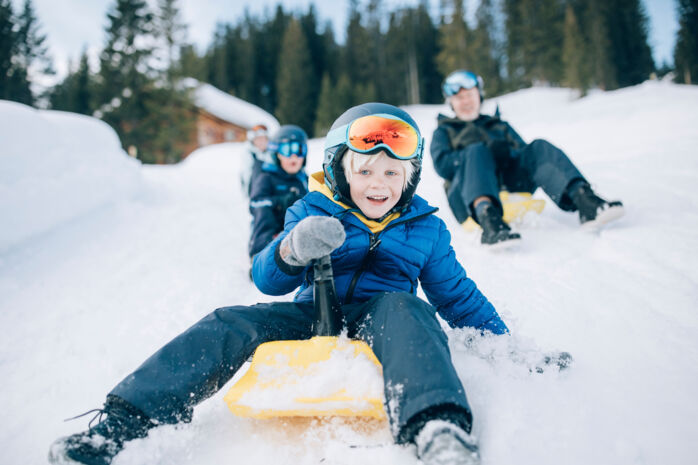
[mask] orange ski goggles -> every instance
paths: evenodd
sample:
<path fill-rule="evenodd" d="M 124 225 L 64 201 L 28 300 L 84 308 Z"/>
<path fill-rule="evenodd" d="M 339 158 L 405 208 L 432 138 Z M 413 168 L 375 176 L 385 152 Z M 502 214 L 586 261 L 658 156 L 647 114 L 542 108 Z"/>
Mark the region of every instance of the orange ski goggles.
<path fill-rule="evenodd" d="M 350 123 L 331 130 L 326 137 L 325 147 L 331 147 L 341 144 L 346 144 L 350 150 L 360 153 L 373 153 L 382 149 L 388 150 L 389 154 L 398 159 L 407 160 L 421 156 L 423 147 L 423 140 L 417 128 L 405 121 L 392 115 L 386 114 L 375 114 L 358 118 Z"/>

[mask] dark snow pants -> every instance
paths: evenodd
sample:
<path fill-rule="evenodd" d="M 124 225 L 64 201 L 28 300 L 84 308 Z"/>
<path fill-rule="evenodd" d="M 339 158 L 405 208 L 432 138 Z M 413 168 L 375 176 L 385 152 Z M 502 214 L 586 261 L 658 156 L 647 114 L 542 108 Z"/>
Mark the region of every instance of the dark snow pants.
<path fill-rule="evenodd" d="M 290 303 L 267 303 L 250 306 L 236 306 L 217 309 L 160 349 L 112 390 L 110 394 L 120 397 L 141 410 L 151 418 L 162 423 L 174 423 L 191 420 L 193 407 L 222 388 L 261 343 L 276 340 L 309 339 L 314 318 L 313 305 Z M 407 424 L 419 414 L 439 406 L 448 406 L 449 419 L 460 416 L 459 424 L 469 430 L 472 418 L 463 387 L 452 364 L 446 336 L 435 316 L 435 307 L 408 293 L 381 293 L 364 303 L 344 305 L 342 309 L 350 336 L 367 342 L 383 366 L 386 408 L 397 443 L 414 439 L 405 434 Z"/>
<path fill-rule="evenodd" d="M 469 216 L 473 216 L 472 204 L 479 196 L 488 196 L 494 199 L 497 206 L 501 209 L 499 202 L 499 192 L 504 189 L 513 192 L 526 192 L 533 193 L 539 186 L 563 210 L 572 212 L 576 209 L 566 191 L 571 182 L 577 180 L 584 180 L 583 176 L 563 151 L 545 140 L 537 139 L 518 151 L 514 151 L 504 160 L 496 160 L 489 148 L 483 143 L 472 144 L 464 149 L 463 169 L 458 170 L 450 184 L 447 192 L 450 206 L 459 222 L 465 221 Z"/>

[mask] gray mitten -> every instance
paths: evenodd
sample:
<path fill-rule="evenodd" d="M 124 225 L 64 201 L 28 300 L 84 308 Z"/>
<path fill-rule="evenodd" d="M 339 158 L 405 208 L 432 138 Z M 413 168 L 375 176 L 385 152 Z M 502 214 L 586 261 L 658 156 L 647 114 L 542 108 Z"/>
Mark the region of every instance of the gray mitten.
<path fill-rule="evenodd" d="M 281 254 L 282 259 L 291 266 L 307 266 L 312 260 L 328 255 L 345 241 L 344 227 L 337 218 L 325 216 L 309 216 L 300 221 L 281 242 L 281 250 L 287 249 L 291 252 L 285 255 Z"/>

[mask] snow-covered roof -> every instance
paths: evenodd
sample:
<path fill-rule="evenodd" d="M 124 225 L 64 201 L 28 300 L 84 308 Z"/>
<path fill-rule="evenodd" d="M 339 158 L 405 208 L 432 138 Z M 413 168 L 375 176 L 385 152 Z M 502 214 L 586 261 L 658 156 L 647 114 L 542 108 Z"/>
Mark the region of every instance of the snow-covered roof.
<path fill-rule="evenodd" d="M 210 84 L 202 83 L 193 78 L 187 78 L 182 82 L 185 87 L 194 89 L 194 99 L 197 106 L 217 117 L 229 122 L 245 128 L 250 128 L 258 124 L 265 124 L 271 133 L 280 127 L 278 120 L 272 115 L 261 108 L 253 104 L 220 90 Z"/>

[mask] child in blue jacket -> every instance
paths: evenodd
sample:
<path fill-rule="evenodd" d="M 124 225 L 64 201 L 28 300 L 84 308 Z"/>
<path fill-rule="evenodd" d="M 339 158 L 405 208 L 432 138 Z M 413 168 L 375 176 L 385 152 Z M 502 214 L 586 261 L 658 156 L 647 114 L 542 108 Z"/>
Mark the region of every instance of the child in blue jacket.
<path fill-rule="evenodd" d="M 250 195 L 250 211 L 253 217 L 252 229 L 248 249 L 251 258 L 265 247 L 284 227 L 284 219 L 287 208 L 308 192 L 307 188 L 308 178 L 304 170 L 307 152 L 307 135 L 303 129 L 294 125 L 283 125 L 271 138 L 268 147 L 269 152 L 273 155 L 273 163 L 267 162 L 263 163 L 258 174 L 251 180 Z"/>
<path fill-rule="evenodd" d="M 475 437 L 470 434 L 472 415 L 463 387 L 452 364 L 446 336 L 435 313 L 453 327 L 473 327 L 501 335 L 509 330 L 456 259 L 445 223 L 433 214 L 438 210 L 414 194 L 421 172 L 423 140 L 416 124 L 406 112 L 388 104 L 370 103 L 351 108 L 338 118 L 327 135 L 323 171 L 311 177 L 311 192 L 288 209 L 284 230 L 253 259 L 254 282 L 265 294 L 284 295 L 300 287 L 294 301 L 219 308 L 164 346 L 110 392 L 103 409 L 107 417 L 92 429 L 55 441 L 48 456 L 53 463 L 69 460 L 77 463 L 108 464 L 128 440 L 145 436 L 157 424 L 190 421 L 194 406 L 220 389 L 262 342 L 311 338 L 314 315 L 312 300 L 312 260 L 331 254 L 336 289 L 349 337 L 366 340 L 383 366 L 386 408 L 396 443 L 416 443 L 418 456 L 426 464 L 479 464 L 479 454 Z M 415 296 L 420 283 L 430 303 Z"/>

